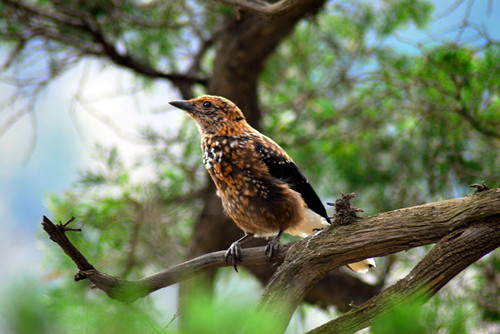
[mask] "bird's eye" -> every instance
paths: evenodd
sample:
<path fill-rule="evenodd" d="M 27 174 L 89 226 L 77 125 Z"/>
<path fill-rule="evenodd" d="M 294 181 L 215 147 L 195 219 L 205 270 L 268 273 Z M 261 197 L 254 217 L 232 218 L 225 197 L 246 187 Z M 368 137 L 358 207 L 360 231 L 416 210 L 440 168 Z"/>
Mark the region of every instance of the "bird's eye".
<path fill-rule="evenodd" d="M 212 103 L 207 101 L 208 102 L 204 102 L 203 107 L 207 109 L 212 107 Z"/>

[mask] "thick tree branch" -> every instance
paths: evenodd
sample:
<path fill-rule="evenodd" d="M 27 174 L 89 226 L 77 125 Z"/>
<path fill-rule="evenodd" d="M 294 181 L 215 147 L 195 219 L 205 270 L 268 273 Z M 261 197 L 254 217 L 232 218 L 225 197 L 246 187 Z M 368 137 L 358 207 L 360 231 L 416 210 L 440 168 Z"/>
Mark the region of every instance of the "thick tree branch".
<path fill-rule="evenodd" d="M 327 308 L 333 306 L 339 311 L 343 313 L 350 311 L 354 306 L 362 304 L 380 292 L 383 284 L 372 285 L 363 281 L 361 275 L 353 275 L 349 273 L 347 269 L 338 269 L 330 272 L 317 283 L 314 286 L 304 297 L 304 302 L 316 305 L 323 308 Z M 257 265 L 255 266 L 247 266 L 248 270 L 265 286 L 275 272 L 277 267 L 273 265 Z M 377 276 L 383 277 L 384 273 L 377 273 Z"/>
<path fill-rule="evenodd" d="M 353 333 L 371 325 L 376 318 L 391 311 L 394 307 L 398 307 L 417 298 L 428 299 L 458 274 L 470 265 L 489 252 L 500 246 L 500 240 L 499 217 L 473 224 L 469 227 L 457 230 L 439 241 L 428 254 L 406 277 L 367 302 L 342 316 L 319 327 L 309 332 L 314 334 L 327 333 L 345 334 Z"/>
<path fill-rule="evenodd" d="M 364 218 L 351 225 L 332 228 L 295 243 L 289 250 L 283 263 L 274 274 L 264 292 L 259 305 L 260 309 L 273 315 L 281 321 L 284 329 L 297 305 L 316 282 L 332 269 L 370 257 L 384 256 L 419 246 L 434 243 L 453 232 L 487 220 L 498 229 L 500 224 L 500 189 L 493 189 L 465 197 L 397 210 Z"/>
<path fill-rule="evenodd" d="M 33 16 L 47 19 L 59 22 L 70 26 L 77 27 L 81 26 L 81 22 L 78 18 L 74 18 L 66 15 L 62 13 L 46 10 L 38 6 L 29 4 L 23 1 L 9 0 L 2 0 L 3 3 L 9 6 L 16 8 L 29 15 L 29 16 Z"/>
<path fill-rule="evenodd" d="M 301 1 L 293 0 L 282 0 L 277 2 L 271 3 L 265 1 L 257 0 L 250 1 L 246 0 L 217 0 L 218 2 L 228 6 L 233 7 L 239 10 L 253 13 L 270 18 L 278 16 L 285 15 L 292 11 L 297 7 L 301 5 Z"/>

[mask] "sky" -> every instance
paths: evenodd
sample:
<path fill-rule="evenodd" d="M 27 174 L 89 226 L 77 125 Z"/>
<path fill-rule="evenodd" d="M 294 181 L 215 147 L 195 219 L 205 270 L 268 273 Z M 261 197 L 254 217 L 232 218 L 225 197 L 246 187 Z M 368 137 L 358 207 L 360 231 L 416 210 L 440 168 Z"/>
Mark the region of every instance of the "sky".
<path fill-rule="evenodd" d="M 175 125 L 184 115 L 167 108 L 167 102 L 179 98 L 164 82 L 157 83 L 146 93 L 141 93 L 136 100 L 126 97 L 99 99 L 121 87 L 134 87 L 135 83 L 133 77 L 125 72 L 111 67 L 105 68 L 91 61 L 77 66 L 51 84 L 42 94 L 35 106 L 36 125 L 26 116 L 13 125 L 0 138 L 0 251 L 3 255 L 0 259 L 0 296 L 10 283 L 23 278 L 36 277 L 40 273 L 43 261 L 43 249 L 48 244 L 38 241 L 42 232 L 40 224 L 43 215 L 50 215 L 46 199 L 47 194 L 61 194 L 77 180 L 78 172 L 94 165 L 91 147 L 97 142 L 119 145 L 131 157 L 144 149 L 136 130 L 143 126 L 152 126 L 161 130 Z M 395 46 L 406 52 L 412 53 L 417 52 L 416 48 L 402 40 L 425 41 L 446 34 L 450 27 L 460 24 L 466 9 L 466 2 L 453 13 L 435 22 L 422 32 L 412 26 L 399 33 L 399 38 L 390 37 L 384 43 Z M 490 17 L 486 16 L 488 1 L 476 0 L 469 16 L 473 22 L 484 23 L 492 34 L 500 31 L 500 3 L 493 1 Z M 80 104 L 73 104 L 74 112 L 70 112 L 75 94 L 84 72 L 88 71 L 82 95 L 89 101 L 97 101 L 85 110 Z M 435 1 L 436 13 L 443 13 L 454 1 Z M 36 132 L 36 143 L 31 153 L 29 148 L 30 138 Z M 0 88 L 0 104 L 7 96 L 8 90 Z M 109 118 L 120 131 L 115 131 L 103 117 Z M 0 126 L 6 121 L 0 110 Z M 450 38 L 456 37 L 456 32 L 448 34 Z M 0 49 L 0 55 L 5 55 L 5 50 Z M 464 31 L 465 37 L 472 31 Z"/>

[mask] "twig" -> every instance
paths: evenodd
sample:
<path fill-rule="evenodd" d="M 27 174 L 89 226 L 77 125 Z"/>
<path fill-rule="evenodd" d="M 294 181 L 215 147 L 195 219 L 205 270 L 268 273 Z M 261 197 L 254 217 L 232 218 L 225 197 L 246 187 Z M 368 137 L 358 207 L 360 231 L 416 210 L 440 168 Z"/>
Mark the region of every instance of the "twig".
<path fill-rule="evenodd" d="M 57 226 L 51 222 L 50 219 L 43 215 L 43 220 L 42 224 L 43 228 L 49 236 L 51 240 L 57 243 L 63 250 L 73 261 L 77 265 L 78 269 L 82 271 L 89 270 L 95 270 L 94 266 L 91 265 L 84 256 L 70 241 L 65 234 L 66 231 L 79 231 L 79 229 L 74 229 L 67 227 L 75 218 L 73 217 L 64 224 L 60 222 Z"/>
<path fill-rule="evenodd" d="M 341 191 L 341 197 L 336 200 L 335 203 L 327 202 L 327 205 L 334 206 L 336 211 L 334 218 L 333 224 L 337 226 L 348 225 L 360 217 L 356 216 L 358 212 L 363 212 L 363 210 L 358 208 L 352 207 L 351 206 L 350 200 L 354 198 L 357 195 L 354 193 L 345 194 Z"/>
<path fill-rule="evenodd" d="M 481 184 L 472 184 L 469 186 L 476 189 L 474 193 L 476 194 L 487 190 L 489 190 L 491 189 L 487 186 L 485 181 L 482 181 Z"/>

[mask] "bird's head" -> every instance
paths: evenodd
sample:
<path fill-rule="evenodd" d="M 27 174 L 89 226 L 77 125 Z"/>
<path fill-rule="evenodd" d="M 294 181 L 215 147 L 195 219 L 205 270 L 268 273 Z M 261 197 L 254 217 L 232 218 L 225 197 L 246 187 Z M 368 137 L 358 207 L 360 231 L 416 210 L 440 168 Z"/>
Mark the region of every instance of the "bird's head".
<path fill-rule="evenodd" d="M 248 125 L 245 120 L 244 116 L 240 109 L 231 101 L 225 98 L 217 96 L 204 95 L 193 99 L 178 101 L 171 101 L 170 104 L 180 109 L 185 110 L 190 117 L 195 120 L 202 135 L 215 135 L 228 136 L 238 134 L 238 132 L 244 131 Z"/>

